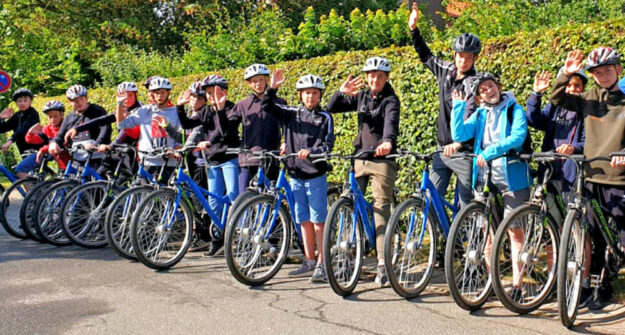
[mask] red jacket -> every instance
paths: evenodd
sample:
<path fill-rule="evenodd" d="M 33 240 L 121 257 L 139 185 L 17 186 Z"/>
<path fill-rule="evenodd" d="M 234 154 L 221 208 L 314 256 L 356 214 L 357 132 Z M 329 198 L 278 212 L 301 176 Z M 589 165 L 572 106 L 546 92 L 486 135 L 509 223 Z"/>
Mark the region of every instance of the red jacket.
<path fill-rule="evenodd" d="M 32 144 L 46 144 L 39 151 L 45 154 L 48 153 L 49 141 L 50 139 L 55 137 L 59 131 L 60 126 L 56 126 L 51 123 L 43 128 L 41 133 L 27 132 L 25 136 L 25 142 Z M 71 157 L 68 152 L 64 150 L 59 154 L 55 156 L 57 163 L 61 169 L 66 169 L 67 164 Z"/>

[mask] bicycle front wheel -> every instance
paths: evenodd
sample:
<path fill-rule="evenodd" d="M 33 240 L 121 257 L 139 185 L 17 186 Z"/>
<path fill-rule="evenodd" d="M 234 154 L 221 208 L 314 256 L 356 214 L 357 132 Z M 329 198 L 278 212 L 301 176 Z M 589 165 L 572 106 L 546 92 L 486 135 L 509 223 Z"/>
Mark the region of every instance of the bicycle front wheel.
<path fill-rule="evenodd" d="M 435 226 L 438 222 L 431 206 L 426 219 L 425 212 L 425 202 L 420 196 L 403 201 L 393 212 L 389 220 L 385 234 L 384 254 L 386 270 L 389 281 L 396 293 L 407 299 L 415 298 L 427 287 L 432 274 L 436 257 L 437 231 Z"/>
<path fill-rule="evenodd" d="M 96 248 L 103 247 L 108 244 L 104 226 L 104 221 L 108 206 L 119 191 L 110 185 L 105 181 L 95 181 L 77 187 L 68 194 L 64 203 L 61 209 L 59 219 L 66 234 L 73 242 L 82 247 L 87 248 Z"/>
<path fill-rule="evenodd" d="M 448 237 L 445 253 L 445 273 L 450 292 L 456 303 L 465 310 L 473 311 L 482 307 L 492 293 L 491 277 L 489 270 L 491 247 L 494 235 L 494 227 L 490 213 L 486 213 L 484 203 L 472 202 L 464 207 L 453 222 Z"/>
<path fill-rule="evenodd" d="M 133 250 L 130 235 L 130 227 L 132 217 L 138 205 L 143 197 L 154 191 L 154 186 L 141 186 L 133 187 L 122 192 L 115 198 L 109 207 L 105 219 L 105 230 L 109 244 L 114 251 L 119 255 L 125 258 L 133 260 L 137 258 Z"/>
<path fill-rule="evenodd" d="M 362 234 L 362 225 L 359 219 L 354 220 L 354 203 L 350 198 L 344 197 L 340 197 L 331 207 L 327 217 L 324 229 L 324 261 L 327 273 L 328 280 L 335 293 L 341 296 L 346 296 L 351 294 L 357 285 L 362 270 L 364 241 Z"/>
<path fill-rule="evenodd" d="M 582 214 L 577 210 L 573 209 L 568 211 L 564 224 L 561 237 L 560 248 L 561 252 L 558 258 L 557 271 L 557 293 L 559 313 L 562 324 L 569 329 L 574 324 L 578 311 L 579 302 L 582 288 L 582 274 L 584 265 L 585 243 L 585 231 L 582 226 Z"/>
<path fill-rule="evenodd" d="M 233 276 L 240 282 L 249 286 L 258 286 L 264 284 L 276 274 L 283 264 L 288 253 L 291 236 L 291 220 L 287 208 L 282 204 L 276 204 L 276 198 L 266 194 L 260 194 L 249 198 L 240 204 L 235 212 L 226 229 L 225 242 L 225 256 L 228 267 Z"/>
<path fill-rule="evenodd" d="M 131 243 L 136 256 L 144 265 L 157 270 L 169 269 L 178 263 L 185 255 L 191 242 L 193 223 L 193 215 L 187 203 L 182 198 L 177 204 L 176 200 L 177 190 L 165 188 L 153 192 L 143 198 L 133 216 L 131 226 Z"/>
<path fill-rule="evenodd" d="M 61 221 L 59 219 L 61 209 L 69 192 L 79 186 L 79 182 L 75 180 L 67 180 L 55 183 L 50 186 L 40 190 L 41 194 L 38 198 L 38 203 L 35 205 L 33 219 L 36 228 L 42 239 L 49 243 L 58 246 L 71 245 L 71 241 L 64 232 Z M 31 193 L 36 191 L 34 189 Z"/>
<path fill-rule="evenodd" d="M 495 235 L 493 251 L 491 259 L 491 275 L 493 279 L 493 289 L 504 306 L 513 312 L 522 314 L 531 312 L 541 306 L 554 287 L 556 276 L 556 267 L 559 237 L 556 223 L 549 213 L 541 211 L 540 206 L 533 204 L 524 204 L 516 209 L 500 224 Z"/>
<path fill-rule="evenodd" d="M 0 222 L 7 233 L 19 239 L 24 239 L 28 237 L 22 228 L 19 216 L 21 207 L 28 192 L 40 179 L 30 177 L 24 179 L 18 180 L 11 185 L 3 194 L 0 200 Z"/>

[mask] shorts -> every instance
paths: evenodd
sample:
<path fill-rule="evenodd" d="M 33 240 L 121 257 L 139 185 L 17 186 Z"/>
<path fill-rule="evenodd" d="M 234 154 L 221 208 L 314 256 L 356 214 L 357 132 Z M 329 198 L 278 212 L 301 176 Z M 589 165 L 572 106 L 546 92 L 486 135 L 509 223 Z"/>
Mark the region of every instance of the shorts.
<path fill-rule="evenodd" d="M 327 215 L 327 177 L 324 173 L 324 175 L 310 179 L 301 179 L 291 178 L 290 182 L 294 198 L 295 204 L 294 209 L 296 221 L 299 224 L 309 221 L 316 223 L 324 223 Z"/>

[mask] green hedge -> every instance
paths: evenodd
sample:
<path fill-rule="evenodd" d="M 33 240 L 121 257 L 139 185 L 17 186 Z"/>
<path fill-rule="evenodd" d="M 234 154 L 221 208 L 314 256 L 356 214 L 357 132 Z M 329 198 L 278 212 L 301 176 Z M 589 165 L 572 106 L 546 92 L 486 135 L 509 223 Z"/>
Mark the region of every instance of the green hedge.
<path fill-rule="evenodd" d="M 424 152 L 434 149 L 436 144 L 436 119 L 439 112 L 438 87 L 433 76 L 420 62 L 412 47 L 393 47 L 378 50 L 343 52 L 330 56 L 272 64 L 270 69 L 283 68 L 287 75 L 287 81 L 279 93 L 291 104 L 297 104 L 295 85 L 298 76 L 309 73 L 323 76 L 327 86 L 324 102 L 337 90 L 348 74 L 360 74 L 362 65 L 368 57 L 379 55 L 389 58 L 393 67 L 390 80 L 402 102 L 401 133 L 398 146 Z M 510 36 L 488 40 L 477 64 L 479 70 L 492 71 L 501 77 L 505 90 L 513 90 L 520 104 L 524 104 L 532 88 L 534 73 L 540 70 L 550 70 L 556 73 L 565 58 L 568 51 L 577 48 L 587 52 L 600 45 L 607 45 L 625 51 L 625 23 L 622 19 L 600 23 L 588 24 L 552 30 L 525 32 Z M 354 113 L 335 116 L 337 140 L 335 150 L 342 152 L 350 152 L 355 134 L 356 119 Z M 244 69 L 232 69 L 218 72 L 230 81 L 229 97 L 233 102 L 241 99 L 249 92 L 242 78 Z M 114 88 L 90 90 L 90 101 L 103 105 L 108 111 L 112 111 L 115 103 Z M 412 190 L 414 181 L 420 177 L 420 169 L 404 169 L 400 172 L 397 184 L 404 195 Z M 194 80 L 202 77 L 206 74 L 197 74 L 173 79 L 173 99 Z M 452 59 L 452 52 L 448 45 L 437 42 L 429 46 L 444 59 Z M 345 162 L 337 164 L 329 180 L 336 182 L 343 181 L 346 168 Z M 39 110 L 49 98 L 37 97 L 33 105 Z M 535 138 L 534 144 L 537 148 L 541 142 L 539 134 L 533 134 Z M 141 89 L 140 100 L 146 101 L 146 91 Z M 142 83 L 145 78 L 135 78 Z"/>

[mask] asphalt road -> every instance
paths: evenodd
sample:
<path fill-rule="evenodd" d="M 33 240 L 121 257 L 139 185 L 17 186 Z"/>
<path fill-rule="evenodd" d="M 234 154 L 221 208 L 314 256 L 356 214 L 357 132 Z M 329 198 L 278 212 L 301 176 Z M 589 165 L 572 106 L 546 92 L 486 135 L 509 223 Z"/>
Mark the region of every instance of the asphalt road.
<path fill-rule="evenodd" d="M 409 301 L 402 299 L 390 288 L 380 289 L 368 278 L 363 279 L 352 296 L 344 298 L 335 295 L 327 284 L 311 284 L 305 279 L 289 279 L 285 274 L 299 265 L 287 264 L 266 286 L 252 289 L 240 284 L 230 275 L 223 257 L 207 258 L 198 253 L 191 254 L 170 271 L 156 272 L 138 263 L 118 258 L 109 248 L 90 250 L 73 247 L 59 248 L 30 241 L 17 241 L 0 229 L 0 334 L 240 334 L 244 333 L 265 334 L 493 334 L 566 334 L 570 332 L 560 325 L 554 302 L 527 316 L 518 316 L 509 312 L 493 299 L 482 310 L 471 314 L 457 307 L 447 292 L 442 272 L 435 272 L 434 282 L 419 298 Z M 583 333 L 625 334 L 625 306 L 613 304 L 597 314 L 582 311 L 575 331 Z"/>

